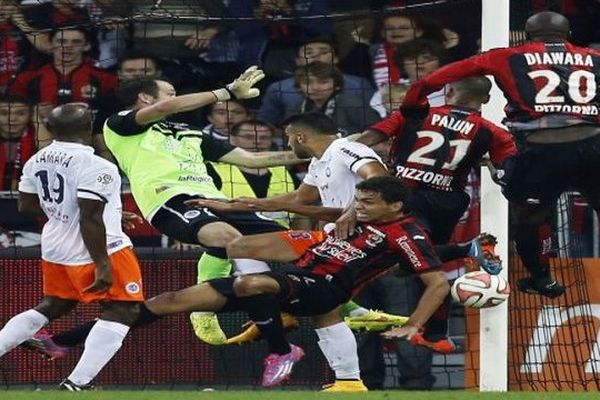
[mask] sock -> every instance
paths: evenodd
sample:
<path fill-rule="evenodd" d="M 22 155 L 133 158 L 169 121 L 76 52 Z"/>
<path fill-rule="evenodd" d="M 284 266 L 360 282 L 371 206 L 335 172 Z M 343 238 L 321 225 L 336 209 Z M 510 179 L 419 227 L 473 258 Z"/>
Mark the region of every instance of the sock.
<path fill-rule="evenodd" d="M 67 379 L 78 385 L 85 385 L 91 382 L 106 364 L 112 359 L 114 355 L 120 348 L 124 339 L 130 328 L 126 325 L 116 322 L 99 319 L 91 330 L 85 343 L 85 347 L 80 359 L 75 368 Z"/>
<path fill-rule="evenodd" d="M 203 253 L 198 262 L 197 267 L 198 269 L 197 282 L 201 283 L 211 279 L 227 277 L 231 274 L 231 264 L 229 260 L 214 256 L 207 253 Z"/>
<path fill-rule="evenodd" d="M 360 372 L 356 338 L 348 326 L 342 322 L 323 328 L 314 329 L 319 339 L 318 344 L 321 350 L 335 374 L 336 380 L 356 380 L 360 379 Z"/>
<path fill-rule="evenodd" d="M 434 249 L 436 253 L 442 262 L 446 262 L 462 258 L 470 257 L 469 256 L 470 251 L 473 244 L 469 242 L 470 243 L 464 244 L 457 244 L 439 245 L 435 245 Z"/>
<path fill-rule="evenodd" d="M 355 317 L 367 314 L 369 310 L 363 307 L 351 300 L 350 300 L 341 308 L 340 313 L 343 317 Z"/>
<path fill-rule="evenodd" d="M 240 306 L 243 310 L 247 312 L 251 320 L 255 323 L 268 344 L 269 352 L 282 355 L 290 352 L 291 348 L 288 341 L 286 340 L 282 322 L 281 320 L 279 303 L 276 295 L 270 294 L 260 294 L 258 295 L 238 298 Z"/>
<path fill-rule="evenodd" d="M 517 224 L 515 231 L 515 239 L 516 249 L 524 265 L 534 279 L 546 278 L 550 278 L 549 255 L 551 248 L 551 232 L 549 224 Z"/>
<path fill-rule="evenodd" d="M 258 273 L 270 271 L 269 265 L 266 262 L 250 259 L 243 258 L 233 259 L 236 271 L 239 275 Z"/>
<path fill-rule="evenodd" d="M 88 322 L 81 325 L 75 327 L 69 331 L 61 332 L 52 336 L 52 339 L 57 345 L 71 347 L 84 343 L 92 328 L 96 324 L 97 320 L 93 320 Z"/>
<path fill-rule="evenodd" d="M 0 331 L 0 357 L 13 349 L 23 342 L 34 336 L 36 332 L 48 323 L 49 319 L 44 315 L 34 309 L 30 309 L 11 318 Z"/>
<path fill-rule="evenodd" d="M 425 324 L 423 334 L 424 338 L 430 341 L 437 341 L 446 338 L 448 335 L 448 324 L 451 296 L 447 295 L 443 302 Z"/>

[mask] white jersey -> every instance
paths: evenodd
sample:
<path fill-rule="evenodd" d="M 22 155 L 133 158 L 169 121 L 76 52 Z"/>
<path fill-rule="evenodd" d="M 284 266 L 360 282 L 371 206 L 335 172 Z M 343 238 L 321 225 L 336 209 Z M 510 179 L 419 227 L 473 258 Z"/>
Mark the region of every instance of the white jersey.
<path fill-rule="evenodd" d="M 319 159 L 313 157 L 308 168 L 308 171 L 303 181 L 304 184 L 317 187 L 321 198 L 322 205 L 328 207 L 338 207 L 345 208 L 353 202 L 355 193 L 355 185 L 363 180 L 358 174 L 358 170 L 367 163 L 375 161 L 383 164 L 380 157 L 369 147 L 361 143 L 342 138 L 333 141 Z"/>
<path fill-rule="evenodd" d="M 77 199 L 88 199 L 101 201 L 105 203 L 103 219 L 106 230 L 106 240 L 107 250 L 109 254 L 132 245 L 130 239 L 123 233 L 121 225 L 122 209 L 120 194 L 121 180 L 116 166 L 108 161 L 95 155 L 92 147 L 70 142 L 53 141 L 51 145 L 39 151 L 26 162 L 19 185 L 20 192 L 38 195 L 41 207 L 48 219 L 42 230 L 41 243 L 42 259 L 51 262 L 69 265 L 80 265 L 93 262 L 80 234 L 80 211 Z"/>

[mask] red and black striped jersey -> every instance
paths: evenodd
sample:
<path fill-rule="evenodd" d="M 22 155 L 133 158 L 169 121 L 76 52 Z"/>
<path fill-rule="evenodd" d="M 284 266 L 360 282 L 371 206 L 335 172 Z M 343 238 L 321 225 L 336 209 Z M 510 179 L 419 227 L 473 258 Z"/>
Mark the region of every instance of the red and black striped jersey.
<path fill-rule="evenodd" d="M 477 111 L 464 107 L 447 105 L 432 108 L 427 112 L 423 109 L 424 117 L 406 118 L 398 110 L 385 119 L 369 128 L 394 138 L 390 153 L 390 169 L 410 187 L 426 188 L 447 191 L 463 191 L 471 169 L 478 166 L 483 155 L 488 152 L 493 165 L 498 165 L 517 152 L 512 136 L 505 130 L 482 118 Z"/>
<path fill-rule="evenodd" d="M 28 98 L 35 103 L 48 103 L 56 105 L 71 102 L 85 102 L 93 107 L 95 99 L 100 95 L 114 91 L 117 85 L 117 79 L 114 75 L 95 67 L 90 62 L 85 62 L 65 76 L 51 64 L 47 64 L 37 70 L 19 73 L 9 89 L 10 93 Z"/>
<path fill-rule="evenodd" d="M 427 94 L 440 89 L 447 83 L 478 75 L 492 74 L 508 101 L 505 109 L 507 116 L 506 125 L 515 130 L 527 130 L 560 127 L 585 123 L 590 124 L 599 124 L 600 96 L 597 89 L 600 82 L 600 52 L 593 49 L 577 46 L 565 41 L 557 41 L 549 42 L 538 41 L 511 48 L 494 49 L 458 62 L 452 63 L 433 72 L 413 84 L 405 97 L 404 104 L 408 107 L 421 103 Z"/>
<path fill-rule="evenodd" d="M 386 224 L 361 224 L 356 227 L 354 234 L 345 240 L 337 239 L 333 236 L 329 236 L 324 240 L 308 249 L 295 263 L 297 267 L 307 270 L 339 285 L 349 293 L 355 294 L 370 281 L 381 275 L 397 263 L 404 272 L 413 273 L 426 272 L 441 266 L 441 262 L 434 251 L 428 235 L 412 216 L 406 216 Z"/>

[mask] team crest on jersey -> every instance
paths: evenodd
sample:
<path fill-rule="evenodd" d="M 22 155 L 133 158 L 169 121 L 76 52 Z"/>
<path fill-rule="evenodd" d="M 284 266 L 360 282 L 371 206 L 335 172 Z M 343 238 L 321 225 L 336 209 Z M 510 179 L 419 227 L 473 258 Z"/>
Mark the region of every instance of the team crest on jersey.
<path fill-rule="evenodd" d="M 184 213 L 184 217 L 187 219 L 192 219 L 198 217 L 201 213 L 201 211 L 197 210 L 189 210 Z"/>
<path fill-rule="evenodd" d="M 82 98 L 91 99 L 95 98 L 97 94 L 98 90 L 96 86 L 90 85 L 86 85 L 81 87 L 80 94 Z"/>
<path fill-rule="evenodd" d="M 125 289 L 127 293 L 132 294 L 136 294 L 140 292 L 141 288 L 139 284 L 135 282 L 130 282 L 125 285 Z"/>

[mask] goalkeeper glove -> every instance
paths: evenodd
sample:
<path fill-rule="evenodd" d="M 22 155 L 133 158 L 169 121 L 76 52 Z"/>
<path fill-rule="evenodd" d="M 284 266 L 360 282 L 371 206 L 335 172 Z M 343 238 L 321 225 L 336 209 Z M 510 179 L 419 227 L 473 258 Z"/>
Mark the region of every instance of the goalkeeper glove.
<path fill-rule="evenodd" d="M 252 87 L 265 77 L 265 73 L 256 66 L 251 66 L 232 82 L 224 88 L 216 90 L 212 92 L 216 97 L 218 101 L 226 101 L 230 99 L 247 99 L 256 97 L 260 95 L 260 89 Z"/>

